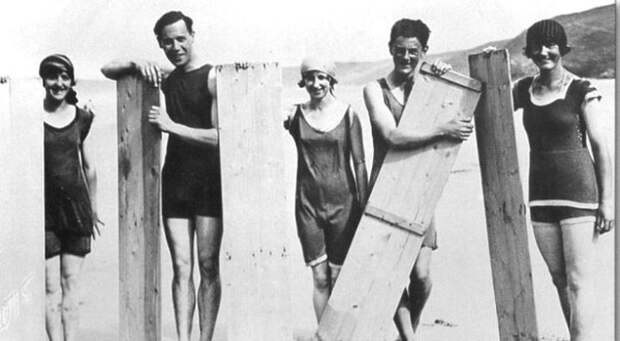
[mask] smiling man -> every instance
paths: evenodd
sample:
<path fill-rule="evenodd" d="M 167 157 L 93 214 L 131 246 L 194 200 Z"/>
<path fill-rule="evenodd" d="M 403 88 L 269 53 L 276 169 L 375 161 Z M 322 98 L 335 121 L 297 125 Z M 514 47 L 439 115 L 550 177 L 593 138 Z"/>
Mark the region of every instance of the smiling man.
<path fill-rule="evenodd" d="M 439 123 L 429 129 L 415 129 L 411 130 L 399 129 L 398 125 L 405 105 L 413 86 L 415 73 L 425 56 L 430 30 L 421 20 L 401 19 L 393 25 L 388 46 L 393 62 L 393 69 L 387 76 L 366 85 L 364 89 L 364 100 L 370 116 L 374 149 L 373 164 L 369 184 L 370 192 L 376 180 L 388 149 L 417 149 L 442 139 L 451 139 L 464 140 L 469 137 L 473 130 L 473 126 L 470 120 L 456 119 Z M 410 284 L 404 291 L 394 319 L 403 341 L 413 340 L 422 310 L 430 294 L 431 287 L 430 270 L 431 251 L 437 248 L 437 233 L 432 222 L 424 237 L 421 248 L 410 275 Z M 437 61 L 431 67 L 436 74 L 443 74 L 452 68 L 447 64 Z"/>
<path fill-rule="evenodd" d="M 116 79 L 126 74 L 137 73 L 155 86 L 160 86 L 165 96 L 167 112 L 155 106 L 150 109 L 149 122 L 170 135 L 162 174 L 162 210 L 165 234 L 172 259 L 173 271 L 172 291 L 178 340 L 185 341 L 190 339 L 193 314 L 198 301 L 201 341 L 211 340 L 221 298 L 221 287 L 219 269 L 219 253 L 222 236 L 221 182 L 215 97 L 215 74 L 211 65 L 200 63 L 193 51 L 194 34 L 192 19 L 178 11 L 172 11 L 163 15 L 156 23 L 154 29 L 158 44 L 175 69 L 164 68 L 153 62 L 137 60 L 113 61 L 102 67 L 101 71 L 107 78 Z M 193 279 L 193 244 L 195 238 L 201 279 L 196 296 Z"/>

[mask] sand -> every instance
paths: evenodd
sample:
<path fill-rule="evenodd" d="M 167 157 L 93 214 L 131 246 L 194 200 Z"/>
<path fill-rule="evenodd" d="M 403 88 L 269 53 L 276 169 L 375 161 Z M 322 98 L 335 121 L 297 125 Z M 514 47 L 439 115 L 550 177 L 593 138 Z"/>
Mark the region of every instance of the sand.
<path fill-rule="evenodd" d="M 499 339 L 496 319 L 480 177 L 475 140 L 464 143 L 437 210 L 437 227 L 439 234 L 439 249 L 433 254 L 432 271 L 434 286 L 431 296 L 423 313 L 419 333 L 419 340 L 434 341 L 456 340 L 491 341 Z M 118 340 L 118 237 L 116 125 L 115 84 L 109 81 L 82 81 L 77 85 L 81 101 L 92 100 L 97 115 L 91 137 L 95 142 L 99 184 L 100 216 L 106 224 L 101 235 L 94 243 L 93 251 L 86 259 L 82 275 L 81 324 L 80 339 L 102 341 Z M 541 340 L 568 340 L 568 332 L 563 320 L 554 288 L 528 226 L 531 262 L 538 322 Z M 295 232 L 292 200 L 286 208 L 289 220 L 284 222 L 291 228 L 292 261 L 291 306 L 296 318 L 293 329 L 300 340 L 311 334 L 316 327 L 311 300 L 312 283 L 310 270 L 304 266 Z M 611 340 L 613 336 L 614 297 L 613 278 L 614 267 L 613 232 L 599 239 L 599 263 L 596 270 L 598 340 Z M 171 263 L 165 242 L 162 238 L 162 340 L 175 340 L 175 330 L 170 291 Z M 352 104 L 362 119 L 365 139 L 367 166 L 372 158 L 369 122 L 362 101 L 361 87 L 339 86 L 336 91 L 337 97 Z M 604 114 L 608 121 L 609 142 L 613 144 L 613 98 L 614 80 L 595 81 L 604 94 Z M 525 187 L 528 148 L 518 112 L 515 116 L 521 175 Z M 294 191 L 295 159 L 293 141 L 286 138 L 286 180 L 291 195 Z M 293 84 L 284 91 L 284 106 L 304 100 L 307 95 Z M 216 328 L 215 341 L 225 341 L 224 328 L 226 321 L 221 317 Z M 192 340 L 197 340 L 198 325 L 196 320 Z"/>

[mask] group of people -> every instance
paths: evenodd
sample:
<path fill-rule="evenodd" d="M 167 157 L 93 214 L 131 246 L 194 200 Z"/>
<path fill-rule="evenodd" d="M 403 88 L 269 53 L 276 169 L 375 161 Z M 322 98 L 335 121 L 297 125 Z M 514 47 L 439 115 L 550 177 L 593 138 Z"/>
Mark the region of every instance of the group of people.
<path fill-rule="evenodd" d="M 394 64 L 390 74 L 364 86 L 363 94 L 372 129 L 374 155 L 369 180 L 366 169 L 360 119 L 351 106 L 337 98 L 335 87 L 338 81 L 334 64 L 321 58 L 306 58 L 301 65 L 299 86 L 308 91 L 309 101 L 295 105 L 284 122 L 296 145 L 298 154 L 295 217 L 305 262 L 312 271 L 314 285 L 312 297 L 316 318 L 320 319 L 385 156 L 389 149 L 417 149 L 443 139 L 466 140 L 475 128 L 469 119 L 453 119 L 438 123 L 430 129 L 401 129 L 398 125 L 415 79 L 415 74 L 428 49 L 429 29 L 421 20 L 401 19 L 392 26 L 388 48 Z M 538 75 L 519 80 L 513 87 L 515 109 L 524 108 L 524 123 L 531 146 L 530 197 L 531 216 L 537 244 L 553 278 L 573 341 L 591 339 L 594 312 L 591 274 L 597 237 L 613 227 L 612 167 L 608 148 L 604 143 L 599 93 L 591 83 L 573 74 L 563 67 L 562 58 L 570 50 L 563 27 L 554 20 L 543 20 L 528 28 L 525 53 L 539 69 Z M 161 179 L 164 230 L 173 265 L 172 293 L 178 340 L 189 340 L 196 301 L 199 308 L 200 340 L 212 340 L 221 295 L 219 252 L 223 233 L 215 74 L 213 67 L 201 61 L 193 49 L 194 35 L 192 19 L 177 10 L 165 14 L 155 23 L 154 35 L 173 68 L 142 60 L 114 60 L 100 69 L 107 78 L 116 79 L 126 74 L 137 74 L 163 90 L 167 110 L 151 107 L 147 121 L 170 135 Z M 87 139 L 94 114 L 77 106 L 73 65 L 67 56 L 56 54 L 43 59 L 39 71 L 45 90 L 43 113 L 45 131 L 46 279 L 47 296 L 46 327 L 50 340 L 75 340 L 78 317 L 77 280 L 83 260 L 100 223 L 97 216 L 95 159 Z M 422 310 L 431 290 L 430 265 L 432 250 L 437 249 L 437 232 L 431 222 L 410 274 L 410 284 L 403 292 L 394 320 L 402 340 L 413 340 Z M 193 282 L 195 239 L 201 282 L 197 291 Z M 432 69 L 439 75 L 451 70 L 451 66 L 436 60 Z M 593 160 L 587 148 L 588 140 L 592 148 Z"/>

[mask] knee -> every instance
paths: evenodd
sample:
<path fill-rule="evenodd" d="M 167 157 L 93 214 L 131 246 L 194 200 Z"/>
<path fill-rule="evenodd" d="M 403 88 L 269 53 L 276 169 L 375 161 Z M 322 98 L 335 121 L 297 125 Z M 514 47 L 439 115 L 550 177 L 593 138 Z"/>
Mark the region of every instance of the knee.
<path fill-rule="evenodd" d="M 69 273 L 63 273 L 62 276 L 62 291 L 64 296 L 71 296 L 78 291 L 78 276 L 77 274 Z"/>
<path fill-rule="evenodd" d="M 178 257 L 178 256 L 173 259 L 173 277 L 176 282 L 181 282 L 185 283 L 190 281 L 192 276 L 192 263 L 189 257 Z"/>
<path fill-rule="evenodd" d="M 429 271 L 414 271 L 410 276 L 410 292 L 422 292 L 427 293 L 431 291 L 432 287 L 432 279 Z"/>
<path fill-rule="evenodd" d="M 201 278 L 208 280 L 216 280 L 219 276 L 219 259 L 217 255 L 213 256 L 212 254 L 208 256 L 204 256 L 199 258 L 199 266 Z"/>
<path fill-rule="evenodd" d="M 61 286 L 60 281 L 53 282 L 49 281 L 46 281 L 46 296 L 51 297 L 58 296 L 61 292 Z"/>
<path fill-rule="evenodd" d="M 577 292 L 581 291 L 589 285 L 589 277 L 577 272 L 569 272 L 565 278 L 565 285 L 569 291 L 573 292 Z"/>
<path fill-rule="evenodd" d="M 331 280 L 329 274 L 325 271 L 315 271 L 314 274 L 313 278 L 314 286 L 317 290 L 324 291 L 329 290 L 329 289 L 331 285 Z"/>

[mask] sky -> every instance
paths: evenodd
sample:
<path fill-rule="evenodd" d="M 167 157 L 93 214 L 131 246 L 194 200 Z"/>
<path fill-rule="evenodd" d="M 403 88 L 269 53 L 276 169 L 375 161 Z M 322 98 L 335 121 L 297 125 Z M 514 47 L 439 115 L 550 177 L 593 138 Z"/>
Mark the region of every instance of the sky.
<path fill-rule="evenodd" d="M 284 65 L 296 65 L 306 56 L 313 55 L 340 61 L 369 61 L 389 58 L 387 47 L 390 28 L 394 21 L 404 17 L 423 20 L 430 28 L 429 53 L 434 53 L 469 48 L 489 41 L 514 37 L 537 20 L 580 11 L 614 3 L 607 0 L 531 0 L 509 1 L 485 0 L 372 0 L 319 0 L 309 1 L 287 0 L 124 0 L 21 0 L 17 1 L 1 1 L 0 12 L 4 14 L 0 27 L 4 37 L 0 57 L 0 73 L 15 77 L 36 76 L 39 61 L 50 53 L 65 53 L 73 59 L 78 78 L 102 78 L 99 72 L 101 65 L 113 59 L 148 59 L 165 63 L 166 59 L 157 46 L 152 29 L 156 20 L 168 10 L 180 10 L 194 19 L 196 32 L 195 49 L 205 61 L 214 63 L 278 61 Z"/>

